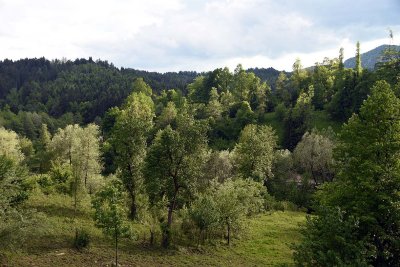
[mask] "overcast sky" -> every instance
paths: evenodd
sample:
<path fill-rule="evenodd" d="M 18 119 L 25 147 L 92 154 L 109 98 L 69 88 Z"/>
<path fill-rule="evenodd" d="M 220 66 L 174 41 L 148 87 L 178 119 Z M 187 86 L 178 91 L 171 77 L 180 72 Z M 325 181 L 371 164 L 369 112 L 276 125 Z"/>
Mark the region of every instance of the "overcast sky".
<path fill-rule="evenodd" d="M 297 56 L 301 59 L 304 66 L 309 66 L 322 61 L 325 56 L 332 58 L 337 56 L 341 46 L 345 48 L 345 58 L 352 57 L 355 52 L 355 44 L 358 39 L 361 43 L 361 51 L 365 52 L 379 45 L 389 42 L 389 28 L 394 32 L 394 44 L 400 44 L 400 0 L 210 0 L 107 0 L 0 0 L 0 59 L 18 59 L 28 57 L 45 57 L 49 59 L 61 58 L 74 59 L 80 57 L 107 60 L 117 66 L 165 72 L 166 71 L 191 70 L 204 71 L 226 66 L 232 69 L 240 62 L 245 67 L 273 67 L 280 70 L 290 70 Z"/>

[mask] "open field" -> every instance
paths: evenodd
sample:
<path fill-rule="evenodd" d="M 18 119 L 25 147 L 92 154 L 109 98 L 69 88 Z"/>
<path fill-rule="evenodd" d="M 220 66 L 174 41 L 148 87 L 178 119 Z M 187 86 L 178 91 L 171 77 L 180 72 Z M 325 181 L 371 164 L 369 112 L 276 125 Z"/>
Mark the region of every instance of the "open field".
<path fill-rule="evenodd" d="M 137 226 L 139 236 L 134 240 L 121 240 L 119 257 L 121 266 L 290 266 L 294 263 L 291 258 L 292 253 L 290 246 L 298 241 L 300 236 L 298 232 L 299 223 L 304 222 L 305 214 L 298 212 L 274 212 L 270 214 L 263 214 L 245 221 L 246 229 L 239 239 L 234 239 L 233 244 L 229 247 L 223 243 L 211 244 L 199 247 L 183 247 L 176 245 L 174 249 L 165 250 L 157 246 L 151 248 L 145 240 L 145 229 L 141 226 Z M 91 216 L 91 211 L 86 203 L 77 216 L 76 224 L 70 219 L 73 215 L 72 202 L 69 197 L 54 195 L 47 196 L 39 194 L 31 198 L 28 205 L 46 214 L 46 231 L 37 236 L 30 237 L 24 242 L 23 247 L 13 251 L 9 250 L 3 252 L 1 266 L 110 266 L 113 260 L 114 254 L 113 242 L 105 238 L 99 229 L 95 228 Z M 90 234 L 91 240 L 90 247 L 81 252 L 72 248 L 75 225 L 86 230 Z"/>

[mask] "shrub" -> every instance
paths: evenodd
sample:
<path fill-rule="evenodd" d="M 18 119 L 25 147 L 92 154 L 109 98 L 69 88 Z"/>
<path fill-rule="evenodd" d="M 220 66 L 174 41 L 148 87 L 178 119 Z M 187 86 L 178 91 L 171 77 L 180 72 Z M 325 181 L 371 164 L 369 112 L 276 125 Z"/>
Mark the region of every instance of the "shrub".
<path fill-rule="evenodd" d="M 81 250 L 84 248 L 88 247 L 90 242 L 90 237 L 87 231 L 86 231 L 82 229 L 77 229 L 74 241 L 74 247 L 79 250 Z"/>

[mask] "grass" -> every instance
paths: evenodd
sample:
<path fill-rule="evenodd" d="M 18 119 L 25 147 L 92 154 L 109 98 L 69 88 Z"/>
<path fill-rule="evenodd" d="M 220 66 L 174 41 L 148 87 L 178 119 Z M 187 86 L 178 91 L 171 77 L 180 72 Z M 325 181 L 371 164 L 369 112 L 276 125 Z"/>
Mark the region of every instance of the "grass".
<path fill-rule="evenodd" d="M 279 120 L 276 115 L 275 112 L 271 112 L 269 113 L 265 113 L 263 117 L 263 123 L 271 126 L 275 131 L 278 137 L 278 143 L 281 144 L 283 143 L 284 133 L 284 131 L 283 120 Z"/>
<path fill-rule="evenodd" d="M 326 129 L 330 126 L 335 133 L 336 133 L 340 132 L 342 125 L 342 123 L 330 119 L 329 114 L 325 111 L 313 111 L 311 115 L 311 128 L 315 128 L 319 130 Z"/>
<path fill-rule="evenodd" d="M 233 240 L 233 244 L 229 247 L 223 243 L 206 245 L 199 247 L 182 247 L 178 245 L 173 249 L 166 250 L 156 246 L 151 248 L 145 240 L 145 231 L 142 226 L 138 229 L 139 234 L 137 240 L 125 240 L 120 243 L 120 252 L 119 256 L 121 266 L 288 266 L 293 265 L 291 245 L 299 240 L 300 236 L 298 231 L 299 223 L 303 222 L 306 214 L 298 212 L 274 212 L 270 214 L 265 214 L 249 219 L 245 222 L 246 228 L 241 237 Z M 110 266 L 114 258 L 114 249 L 112 241 L 104 237 L 100 230 L 95 227 L 91 217 L 91 212 L 88 200 L 84 201 L 76 220 L 69 219 L 73 216 L 72 201 L 70 197 L 58 195 L 43 195 L 36 192 L 29 201 L 28 206 L 47 214 L 46 225 L 48 231 L 28 239 L 18 251 L 0 251 L 0 266 Z M 85 229 L 91 236 L 91 246 L 80 253 L 71 247 L 75 232 L 75 226 Z"/>
<path fill-rule="evenodd" d="M 330 126 L 335 133 L 339 133 L 342 127 L 342 123 L 334 121 L 330 118 L 328 113 L 325 111 L 314 110 L 311 114 L 310 124 L 310 128 L 313 129 L 315 128 L 319 130 L 326 129 Z M 263 119 L 263 123 L 271 126 L 275 130 L 278 137 L 278 144 L 282 144 L 284 137 L 284 128 L 283 121 L 277 118 L 275 112 L 272 112 L 264 114 Z"/>

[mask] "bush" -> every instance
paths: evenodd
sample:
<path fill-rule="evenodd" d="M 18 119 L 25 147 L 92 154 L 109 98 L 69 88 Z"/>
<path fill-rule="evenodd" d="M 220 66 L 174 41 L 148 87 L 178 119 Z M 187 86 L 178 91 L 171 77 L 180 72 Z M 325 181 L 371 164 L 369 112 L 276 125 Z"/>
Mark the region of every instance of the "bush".
<path fill-rule="evenodd" d="M 277 119 L 281 121 L 283 121 L 286 115 L 287 109 L 284 104 L 285 103 L 279 103 L 275 108 L 275 114 Z"/>
<path fill-rule="evenodd" d="M 301 243 L 294 247 L 294 260 L 298 266 L 368 266 L 366 259 L 367 254 L 371 255 L 371 251 L 366 251 L 365 242 L 358 237 L 358 220 L 352 216 L 349 216 L 343 211 L 338 208 L 329 208 L 321 207 L 319 210 L 319 216 L 312 217 L 308 216 L 306 224 L 301 231 L 303 235 L 303 239 Z"/>
<path fill-rule="evenodd" d="M 77 228 L 74 242 L 74 247 L 79 250 L 81 250 L 84 248 L 88 247 L 90 242 L 90 237 L 87 231 L 80 229 L 78 230 Z"/>

